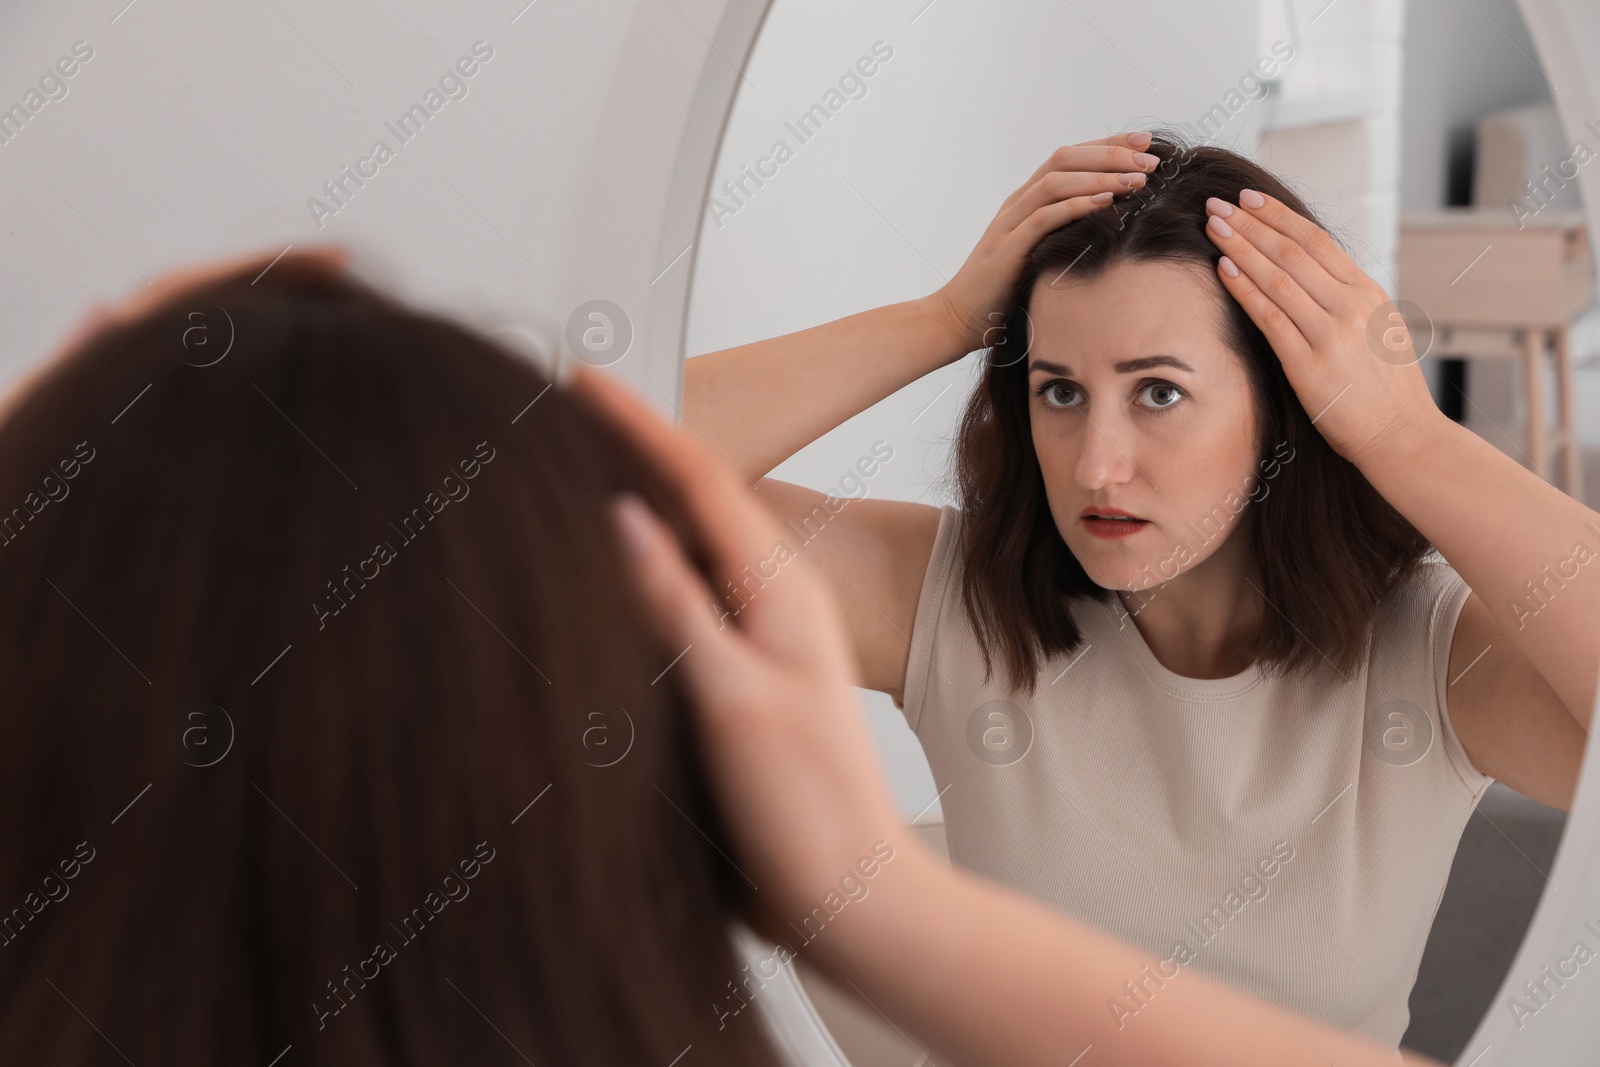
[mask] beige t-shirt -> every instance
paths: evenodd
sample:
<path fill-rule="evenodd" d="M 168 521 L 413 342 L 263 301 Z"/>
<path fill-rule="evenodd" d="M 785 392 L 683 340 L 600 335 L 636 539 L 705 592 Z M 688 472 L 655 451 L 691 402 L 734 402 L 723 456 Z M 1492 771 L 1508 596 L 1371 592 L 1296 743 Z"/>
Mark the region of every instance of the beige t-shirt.
<path fill-rule="evenodd" d="M 1148 965 L 1105 993 L 1107 1011 L 1126 1029 L 1191 965 L 1286 1006 L 1397 1046 L 1409 1022 L 1408 998 L 1462 830 L 1491 779 L 1473 768 L 1445 713 L 1450 641 L 1469 587 L 1436 552 L 1381 606 L 1366 660 L 1346 681 L 1328 664 L 1313 680 L 1264 677 L 1254 666 L 1231 678 L 1183 678 L 1160 665 L 1119 602 L 1074 601 L 1086 642 L 1073 653 L 1045 659 L 1034 699 L 1008 690 L 1001 672 L 983 684 L 983 661 L 961 599 L 956 533 L 961 512 L 945 505 L 917 607 L 902 710 L 924 749 L 940 793 L 952 861 L 1101 927 L 1150 952 Z"/>

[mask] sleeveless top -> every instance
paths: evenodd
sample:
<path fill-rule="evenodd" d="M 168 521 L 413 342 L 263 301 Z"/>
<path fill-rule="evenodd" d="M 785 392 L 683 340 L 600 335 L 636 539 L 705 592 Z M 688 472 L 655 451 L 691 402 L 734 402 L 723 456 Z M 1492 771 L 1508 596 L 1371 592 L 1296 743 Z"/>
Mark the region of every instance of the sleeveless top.
<path fill-rule="evenodd" d="M 1163 668 L 1120 603 L 1077 599 L 1072 608 L 1086 641 L 1072 653 L 1043 659 L 1034 698 L 1009 688 L 1000 672 L 984 683 L 983 661 L 961 597 L 957 507 L 945 505 L 919 597 L 901 709 L 922 745 L 940 793 L 951 861 L 1095 925 L 1148 952 L 1148 964 L 1106 995 L 1106 1010 L 1126 1029 L 1191 965 L 1270 1001 L 1397 1046 L 1409 1022 L 1408 998 L 1462 831 L 1492 778 L 1474 769 L 1446 714 L 1447 668 L 1454 625 L 1470 590 L 1436 550 L 1379 608 L 1366 655 L 1357 670 L 1343 677 L 1328 663 L 1313 678 L 1270 678 L 1253 666 L 1230 678 L 1192 679 Z"/>

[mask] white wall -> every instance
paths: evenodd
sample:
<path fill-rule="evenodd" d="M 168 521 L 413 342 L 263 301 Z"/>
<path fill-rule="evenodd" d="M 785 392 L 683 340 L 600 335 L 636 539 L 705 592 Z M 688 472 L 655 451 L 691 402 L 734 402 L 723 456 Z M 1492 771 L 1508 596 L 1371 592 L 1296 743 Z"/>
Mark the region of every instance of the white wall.
<path fill-rule="evenodd" d="M 733 214 L 704 223 L 693 285 L 687 347 L 690 356 L 818 324 L 859 310 L 926 294 L 954 273 L 1003 200 L 1058 146 L 1158 121 L 1192 122 L 1227 93 L 1258 56 L 1256 0 L 1131 5 L 1113 2 L 971 4 L 948 0 L 863 4 L 856 0 L 776 0 L 751 58 L 714 173 L 714 188 L 785 138 L 796 153 Z M 880 437 L 896 451 L 868 490 L 879 497 L 944 504 L 955 497 L 938 483 L 946 470 L 952 426 L 972 382 L 977 359 L 970 357 L 922 379 L 836 429 L 774 470 L 777 478 L 826 489 Z M 886 695 L 862 691 L 890 779 L 908 816 L 923 810 L 936 793 L 918 743 Z M 866 95 L 846 102 L 813 139 L 802 145 L 783 125 L 822 98 L 844 70 L 881 38 L 894 53 L 867 82 Z M 1253 109 L 1237 114 L 1222 140 L 1245 128 Z"/>
<path fill-rule="evenodd" d="M 514 327 L 507 339 L 556 336 L 563 316 L 555 288 L 568 218 L 577 200 L 592 133 L 633 0 L 586 0 L 576 3 L 476 0 L 330 5 L 311 0 L 259 0 L 241 4 L 178 0 L 55 0 L 0 5 L 0 109 L 16 103 L 75 41 L 86 41 L 94 56 L 66 82 L 67 96 L 47 103 L 0 148 L 0 311 L 6 326 L 0 388 L 8 387 L 80 317 L 91 300 L 114 300 L 169 267 L 249 249 L 336 241 L 382 261 L 379 276 L 411 299 L 473 317 L 487 328 Z M 445 101 L 409 144 L 384 130 L 480 39 L 494 54 L 465 84 L 467 95 Z M 344 164 L 354 166 L 381 137 L 396 155 L 319 229 L 306 204 Z M 699 40 L 697 28 L 679 20 L 683 43 Z"/>
<path fill-rule="evenodd" d="M 1400 117 L 1399 103 L 1402 56 L 1403 0 L 1341 0 L 1337 2 L 1285 3 L 1262 0 L 1263 34 L 1290 38 L 1298 50 L 1262 123 L 1256 158 L 1297 189 L 1364 268 L 1393 294 L 1396 286 L 1392 268 L 1398 236 Z"/>
<path fill-rule="evenodd" d="M 1406 0 L 1405 40 L 1406 58 L 1402 91 L 1402 160 L 1401 209 L 1424 210 L 1446 205 L 1447 173 L 1452 154 L 1468 153 L 1476 122 L 1487 111 L 1550 99 L 1549 87 L 1537 66 L 1538 56 L 1514 0 L 1474 0 L 1471 6 L 1456 0 Z"/>

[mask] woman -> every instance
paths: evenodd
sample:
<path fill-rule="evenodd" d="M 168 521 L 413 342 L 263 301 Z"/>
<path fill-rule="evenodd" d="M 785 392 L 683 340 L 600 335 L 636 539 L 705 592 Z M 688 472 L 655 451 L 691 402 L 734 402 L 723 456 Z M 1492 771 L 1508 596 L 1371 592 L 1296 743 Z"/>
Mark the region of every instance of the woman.
<path fill-rule="evenodd" d="M 1395 308 L 1279 180 L 1232 152 L 1132 134 L 1114 144 L 1065 148 L 1007 201 L 958 275 L 934 296 L 688 362 L 685 415 L 761 492 L 797 549 L 827 573 L 842 598 L 863 685 L 892 695 L 922 743 L 941 793 L 952 860 L 1142 945 L 1150 973 L 1102 1002 L 1121 1027 L 1138 1026 L 1169 980 L 1189 964 L 1393 1045 L 1408 1026 L 1407 1000 L 1462 828 L 1491 779 L 1564 809 L 1574 793 L 1600 666 L 1600 567 L 1600 518 L 1437 412 Z M 985 343 L 990 348 L 954 446 L 960 506 L 830 498 L 762 475 L 804 444 L 918 377 Z M 1109 153 L 1131 167 L 1137 150 L 1160 161 L 1122 199 L 1110 204 L 1087 167 Z"/>
<path fill-rule="evenodd" d="M 755 1015 L 722 1007 L 743 974 L 726 935 L 739 916 L 784 939 L 849 877 L 869 887 L 800 950 L 954 1059 L 1001 1064 L 1060 1062 L 1062 1048 L 1094 1044 L 1102 1064 L 1392 1063 L 1373 1043 L 1241 996 L 1200 976 L 1176 985 L 1136 1033 L 1113 1034 L 1094 999 L 1139 966 L 1133 949 L 941 863 L 900 823 L 850 692 L 851 655 L 831 596 L 803 559 L 733 626 L 720 627 L 702 604 L 777 529 L 729 472 L 622 389 L 584 373 L 567 389 L 467 328 L 402 307 L 339 273 L 340 256 L 295 254 L 175 275 L 87 328 L 13 397 L 0 428 L 0 493 L 18 506 L 0 519 L 0 674 L 6 681 L 8 739 L 0 749 L 0 885 L 13 895 L 0 922 L 0 1060 L 52 1064 L 780 1063 Z M 607 505 L 620 492 L 643 515 L 643 551 L 633 571 Z"/>

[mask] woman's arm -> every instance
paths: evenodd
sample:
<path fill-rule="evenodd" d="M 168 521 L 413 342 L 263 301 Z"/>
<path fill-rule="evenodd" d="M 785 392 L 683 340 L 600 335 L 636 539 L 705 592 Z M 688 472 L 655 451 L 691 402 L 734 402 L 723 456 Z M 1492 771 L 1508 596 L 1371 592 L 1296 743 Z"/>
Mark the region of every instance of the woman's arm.
<path fill-rule="evenodd" d="M 1003 205 L 955 277 L 931 295 L 858 313 L 820 326 L 688 359 L 685 365 L 684 418 L 752 483 L 809 443 L 917 379 L 989 343 L 986 338 L 1021 272 L 1024 256 L 1043 235 L 1110 202 L 1115 194 L 1141 187 L 1158 160 L 1141 150 L 1149 145 L 1149 133 L 1130 133 L 1058 149 Z"/>
<path fill-rule="evenodd" d="M 1561 810 L 1570 810 L 1580 775 L 1600 667 L 1600 563 L 1576 564 L 1574 546 L 1588 545 L 1581 557 L 1600 559 L 1600 514 L 1567 496 L 1483 439 L 1435 410 L 1434 416 L 1368 454 L 1358 466 L 1374 487 L 1429 539 L 1473 591 L 1458 618 L 1449 656 L 1447 712 L 1474 767 L 1527 796 Z"/>
<path fill-rule="evenodd" d="M 1587 734 L 1600 675 L 1600 514 L 1560 491 L 1442 413 L 1433 405 L 1409 341 L 1387 296 L 1321 229 L 1272 198 L 1242 193 L 1239 207 L 1212 200 L 1207 231 L 1224 254 L 1218 276 L 1267 334 L 1307 412 L 1316 412 L 1318 429 L 1434 545 L 1474 592 L 1462 619 L 1485 615 L 1470 623 L 1481 646 L 1453 652 L 1452 687 L 1471 712 L 1460 723 L 1463 742 L 1471 751 L 1475 733 L 1480 754 L 1491 766 L 1539 759 L 1575 778 L 1576 763 L 1553 745 L 1534 746 L 1536 737 L 1559 738 L 1555 724 L 1536 720 L 1540 705 L 1536 691 L 1523 707 L 1503 707 L 1504 683 L 1524 662 L 1536 671 L 1565 713 Z M 1497 644 L 1501 651 L 1478 662 L 1463 662 Z"/>
<path fill-rule="evenodd" d="M 1432 1063 L 1271 1005 L 1186 968 L 1173 975 L 1120 1030 L 1108 1004 L 1153 961 L 1134 948 L 995 884 L 949 868 L 907 827 L 888 793 L 865 722 L 849 686 L 848 650 L 837 605 L 803 553 L 726 628 L 718 623 L 711 590 L 765 552 L 779 534 L 779 525 L 729 467 L 689 431 L 675 431 L 624 386 L 578 366 L 570 386 L 653 459 L 686 505 L 695 538 L 706 549 L 708 576 L 691 565 L 676 534 L 636 501 L 617 511 L 633 574 L 666 647 L 686 649 L 671 668 L 690 697 L 713 791 L 731 835 L 739 868 L 753 886 L 749 924 L 774 943 L 793 945 L 832 977 L 851 982 L 887 1015 L 952 1061 L 1003 1067 L 1070 1067 L 1092 1045 L 1083 1067 L 1327 1067 Z M 853 878 L 847 904 L 837 905 L 844 879 Z"/>
<path fill-rule="evenodd" d="M 752 483 L 822 435 L 914 381 L 978 348 L 940 292 L 923 298 L 879 307 L 797 332 L 692 358 L 685 362 L 683 421 L 704 436 Z"/>
<path fill-rule="evenodd" d="M 1366 1067 L 1435 1064 L 1432 1059 L 1407 1053 L 1271 1003 L 1199 972 L 1192 963 L 1158 985 L 1149 977 L 1155 956 L 992 882 L 951 867 L 913 837 L 878 869 L 865 897 L 843 909 L 834 929 L 825 927 L 805 953 L 832 979 L 851 982 L 875 1006 L 956 1063 L 1066 1067 L 1080 1062 L 1105 1067 L 1245 1067 L 1249 1065 Z M 1144 983 L 1142 1007 L 1132 1017 L 1125 1013 L 1128 983 Z M 1124 1001 L 1123 1015 L 1112 1012 L 1113 1000 Z"/>
<path fill-rule="evenodd" d="M 1588 732 L 1600 673 L 1600 514 L 1559 490 L 1480 437 L 1436 411 L 1433 417 L 1421 420 L 1413 430 L 1369 451 L 1357 466 L 1379 492 L 1432 543 L 1472 589 L 1478 603 L 1469 609 L 1487 616 L 1486 633 L 1452 653 L 1454 686 L 1466 700 L 1495 688 L 1499 672 L 1515 669 L 1515 660 L 1494 657 L 1490 645 L 1505 644 L 1534 668 L 1578 726 Z M 1539 694 L 1523 689 L 1519 703 L 1528 711 Z M 1467 662 L 1487 652 L 1475 665 Z"/>

